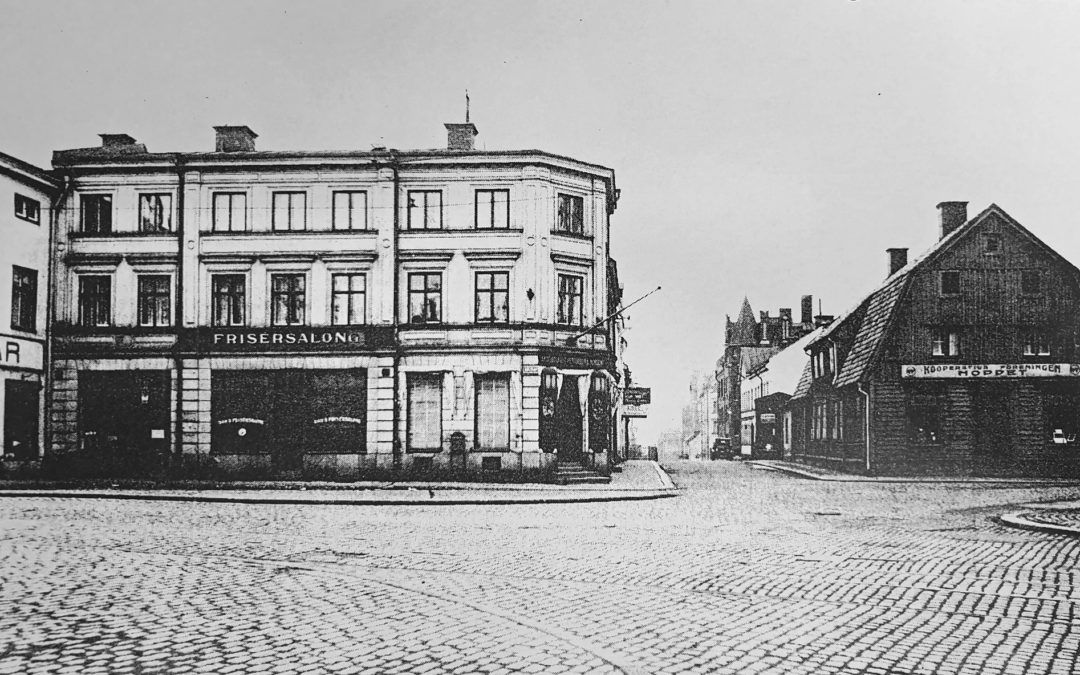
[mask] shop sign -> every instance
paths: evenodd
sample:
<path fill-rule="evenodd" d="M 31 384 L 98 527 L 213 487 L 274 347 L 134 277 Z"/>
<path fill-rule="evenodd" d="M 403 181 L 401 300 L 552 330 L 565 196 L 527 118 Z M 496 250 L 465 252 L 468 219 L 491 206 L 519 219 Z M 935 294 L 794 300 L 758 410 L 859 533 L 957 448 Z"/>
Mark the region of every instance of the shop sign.
<path fill-rule="evenodd" d="M 623 392 L 623 402 L 627 405 L 647 405 L 651 403 L 651 388 L 643 387 L 627 387 Z"/>
<path fill-rule="evenodd" d="M 211 328 L 199 329 L 198 342 L 201 350 L 211 352 L 320 351 L 326 352 L 355 350 L 371 346 L 369 342 L 368 329 L 340 327 L 305 327 L 301 328 L 274 328 L 242 329 Z"/>
<path fill-rule="evenodd" d="M 610 354 L 606 353 L 592 354 L 586 354 L 555 352 L 541 350 L 538 355 L 539 366 L 565 369 L 613 369 L 613 360 Z"/>
<path fill-rule="evenodd" d="M 1080 377 L 1080 364 L 1072 363 L 1023 363 L 1019 364 L 935 364 L 901 365 L 902 378 L 986 379 L 1011 378 L 1070 377 Z"/>
<path fill-rule="evenodd" d="M 776 417 L 775 413 L 761 413 L 760 416 L 760 422 L 764 424 L 772 424 L 776 423 Z"/>
<path fill-rule="evenodd" d="M 43 369 L 43 347 L 41 343 L 5 336 L 1 336 L 0 341 L 0 366 L 11 368 L 16 368 L 40 371 Z"/>
<path fill-rule="evenodd" d="M 624 403 L 620 409 L 622 417 L 640 418 L 644 418 L 648 417 L 648 405 L 626 404 Z"/>

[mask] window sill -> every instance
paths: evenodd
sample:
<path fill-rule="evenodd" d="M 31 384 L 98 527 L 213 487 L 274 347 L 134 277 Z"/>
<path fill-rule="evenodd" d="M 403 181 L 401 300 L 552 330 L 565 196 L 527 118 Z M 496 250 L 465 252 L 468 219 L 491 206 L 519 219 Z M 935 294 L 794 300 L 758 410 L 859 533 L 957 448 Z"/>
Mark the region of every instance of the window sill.
<path fill-rule="evenodd" d="M 221 236 L 225 237 L 262 236 L 312 235 L 319 236 L 365 235 L 375 235 L 379 233 L 376 229 L 354 230 L 323 230 L 249 230 L 221 231 L 211 230 L 201 231 L 200 235 L 206 237 Z"/>
<path fill-rule="evenodd" d="M 407 454 L 437 454 L 442 452 L 444 450 L 441 448 L 407 448 L 406 451 Z"/>
<path fill-rule="evenodd" d="M 571 232 L 551 231 L 552 236 L 579 241 L 587 241 L 591 242 L 593 239 L 593 235 L 570 233 Z"/>
<path fill-rule="evenodd" d="M 403 228 L 398 231 L 402 235 L 410 235 L 414 236 L 427 235 L 453 235 L 480 234 L 497 234 L 520 235 L 525 231 L 519 228 L 474 228 L 443 228 L 421 229 L 411 229 Z"/>
<path fill-rule="evenodd" d="M 98 239 L 121 238 L 150 238 L 155 237 L 168 238 L 172 239 L 177 237 L 177 233 L 172 231 L 162 232 L 115 231 L 104 233 L 74 232 L 70 233 L 71 238 L 76 239 Z"/>

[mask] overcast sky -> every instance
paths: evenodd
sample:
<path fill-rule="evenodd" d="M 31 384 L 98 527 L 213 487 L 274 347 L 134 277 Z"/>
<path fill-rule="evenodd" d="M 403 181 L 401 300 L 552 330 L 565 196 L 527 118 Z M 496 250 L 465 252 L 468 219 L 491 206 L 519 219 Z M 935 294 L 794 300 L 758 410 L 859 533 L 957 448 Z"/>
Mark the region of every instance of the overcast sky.
<path fill-rule="evenodd" d="M 887 247 L 910 247 L 913 256 L 934 243 L 938 201 L 967 200 L 972 215 L 995 202 L 1075 264 L 1080 258 L 1076 208 L 1080 160 L 1080 1 L 830 0 L 667 2 L 514 2 L 505 0 L 460 2 L 33 2 L 0 0 L 0 151 L 46 167 L 52 150 L 97 145 L 99 132 L 130 133 L 153 151 L 212 150 L 214 124 L 249 124 L 259 135 L 259 149 L 370 149 L 374 144 L 406 149 L 445 146 L 443 123 L 463 118 L 463 91 L 470 90 L 479 146 L 490 150 L 537 148 L 612 167 L 623 196 L 613 220 L 612 246 L 629 301 L 660 284 L 664 290 L 631 309 L 630 359 L 636 381 L 653 387 L 653 416 L 639 426 L 644 441 L 677 422 L 693 368 L 710 370 L 721 351 L 724 314 L 737 314 L 744 294 L 756 310 L 797 307 L 803 293 L 822 299 L 825 313 L 842 313 L 885 276 Z"/>

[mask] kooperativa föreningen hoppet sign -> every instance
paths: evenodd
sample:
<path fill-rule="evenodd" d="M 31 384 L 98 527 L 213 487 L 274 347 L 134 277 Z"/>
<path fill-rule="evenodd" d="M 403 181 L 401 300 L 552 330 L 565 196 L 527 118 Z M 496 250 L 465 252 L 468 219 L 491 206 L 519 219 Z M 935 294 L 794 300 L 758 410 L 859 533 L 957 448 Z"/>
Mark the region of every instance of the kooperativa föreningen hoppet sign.
<path fill-rule="evenodd" d="M 901 365 L 901 377 L 910 378 L 988 379 L 999 378 L 1080 377 L 1080 364 L 1072 363 L 1016 363 L 1012 364 L 935 364 Z"/>

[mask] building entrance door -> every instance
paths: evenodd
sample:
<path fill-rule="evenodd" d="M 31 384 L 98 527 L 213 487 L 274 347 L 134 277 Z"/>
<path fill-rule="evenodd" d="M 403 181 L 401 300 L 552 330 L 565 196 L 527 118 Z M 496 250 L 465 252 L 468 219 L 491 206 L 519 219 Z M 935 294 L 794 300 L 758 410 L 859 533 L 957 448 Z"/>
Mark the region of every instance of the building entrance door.
<path fill-rule="evenodd" d="M 583 455 L 582 449 L 583 437 L 582 431 L 583 421 L 583 416 L 580 403 L 577 377 L 566 376 L 556 404 L 555 419 L 555 429 L 558 446 L 558 455 L 560 460 L 581 462 Z"/>
<path fill-rule="evenodd" d="M 166 371 L 80 371 L 79 376 L 79 424 L 81 447 L 92 459 L 95 473 L 116 476 L 136 476 L 150 474 L 161 468 L 169 449 L 169 395 L 170 373 Z"/>
<path fill-rule="evenodd" d="M 39 386 L 37 382 L 16 380 L 5 380 L 4 417 L 4 454 L 19 460 L 30 460 L 38 458 L 39 404 Z"/>
<path fill-rule="evenodd" d="M 1014 444 L 1014 433 L 1009 402 L 1011 387 L 1008 383 L 979 382 L 975 394 L 974 406 L 976 454 L 991 462 L 1007 459 L 1012 451 Z"/>

